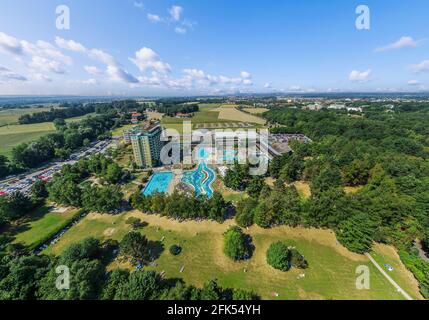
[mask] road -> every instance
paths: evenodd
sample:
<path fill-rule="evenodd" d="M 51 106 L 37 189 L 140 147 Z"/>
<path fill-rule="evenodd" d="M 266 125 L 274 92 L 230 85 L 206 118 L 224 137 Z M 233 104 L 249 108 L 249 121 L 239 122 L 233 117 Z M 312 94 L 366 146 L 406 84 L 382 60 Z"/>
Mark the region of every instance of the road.
<path fill-rule="evenodd" d="M 74 164 L 80 159 L 87 156 L 98 153 L 105 153 L 111 143 L 110 139 L 106 141 L 100 141 L 94 142 L 91 146 L 73 154 L 69 160 L 58 162 L 54 162 L 42 168 L 32 172 L 11 177 L 4 181 L 0 181 L 0 195 L 6 195 L 15 191 L 19 191 L 25 194 L 29 193 L 32 186 L 37 179 L 48 181 L 52 178 L 54 174 L 60 171 L 65 164 Z"/>
<path fill-rule="evenodd" d="M 404 298 L 408 300 L 415 300 L 407 293 L 388 275 L 385 271 L 374 259 L 369 253 L 364 254 L 369 258 L 369 259 L 375 266 L 383 275 L 396 289 L 399 293 L 401 293 Z"/>

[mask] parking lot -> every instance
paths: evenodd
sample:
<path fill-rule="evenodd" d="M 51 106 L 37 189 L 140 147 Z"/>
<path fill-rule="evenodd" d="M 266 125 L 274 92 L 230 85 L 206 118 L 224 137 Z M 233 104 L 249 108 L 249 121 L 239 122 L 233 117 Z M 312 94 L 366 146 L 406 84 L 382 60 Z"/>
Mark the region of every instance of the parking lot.
<path fill-rule="evenodd" d="M 84 148 L 78 152 L 71 155 L 68 160 L 56 162 L 50 164 L 34 172 L 27 174 L 23 174 L 12 177 L 0 182 L 0 197 L 6 196 L 11 193 L 18 191 L 28 195 L 32 186 L 36 181 L 41 180 L 48 182 L 51 180 L 55 173 L 60 172 L 64 164 L 73 164 L 82 158 L 95 154 L 100 153 L 102 154 L 106 152 L 112 140 L 103 141 L 93 142 L 90 147 Z"/>

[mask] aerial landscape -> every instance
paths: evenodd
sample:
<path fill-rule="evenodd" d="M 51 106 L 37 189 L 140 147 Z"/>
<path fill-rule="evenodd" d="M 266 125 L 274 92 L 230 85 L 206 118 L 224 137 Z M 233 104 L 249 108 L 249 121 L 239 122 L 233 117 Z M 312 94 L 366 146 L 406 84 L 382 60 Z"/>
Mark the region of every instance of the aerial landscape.
<path fill-rule="evenodd" d="M 217 309 L 218 314 L 261 315 L 260 305 L 267 301 L 327 300 L 392 301 L 429 299 L 429 62 L 427 54 L 427 3 L 412 0 L 410 5 L 393 1 L 328 1 L 324 4 L 307 1 L 177 1 L 69 1 L 64 5 L 51 0 L 38 4 L 19 0 L 0 3 L 0 301 L 90 300 L 149 301 L 221 301 L 232 309 Z M 179 308 L 177 304 L 167 304 L 163 314 L 203 317 L 204 307 Z M 234 301 L 247 301 L 246 308 Z M 288 21 L 279 21 L 287 11 Z M 394 22 L 401 16 L 401 27 Z"/>

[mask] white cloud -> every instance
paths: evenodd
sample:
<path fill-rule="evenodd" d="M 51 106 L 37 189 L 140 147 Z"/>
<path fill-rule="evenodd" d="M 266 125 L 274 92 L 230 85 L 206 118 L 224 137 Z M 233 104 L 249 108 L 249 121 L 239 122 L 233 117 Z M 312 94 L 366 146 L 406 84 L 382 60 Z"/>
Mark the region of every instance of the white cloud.
<path fill-rule="evenodd" d="M 380 52 L 392 50 L 399 49 L 407 47 L 416 47 L 420 45 L 423 41 L 424 40 L 415 40 L 411 37 L 407 36 L 404 36 L 395 42 L 379 48 L 375 49 L 375 52 Z"/>
<path fill-rule="evenodd" d="M 61 65 L 58 61 L 52 60 L 42 57 L 34 56 L 28 66 L 32 69 L 37 71 L 46 72 L 51 72 L 59 74 L 64 74 L 65 72 Z"/>
<path fill-rule="evenodd" d="M 187 33 L 187 29 L 183 27 L 179 27 L 179 26 L 175 28 L 175 32 L 179 34 L 185 34 Z"/>
<path fill-rule="evenodd" d="M 2 32 L 0 32 L 0 48 L 4 51 L 10 53 L 14 55 L 19 55 L 23 54 L 23 49 L 20 41 L 17 39 Z"/>
<path fill-rule="evenodd" d="M 97 85 L 99 84 L 97 80 L 92 78 L 87 80 L 84 80 L 82 83 L 86 85 Z"/>
<path fill-rule="evenodd" d="M 0 66 L 0 79 L 7 81 L 27 81 L 27 78 L 14 72 L 7 68 Z"/>
<path fill-rule="evenodd" d="M 350 81 L 355 82 L 363 83 L 369 81 L 372 71 L 373 70 L 369 69 L 366 71 L 360 71 L 354 70 L 350 73 L 349 78 Z"/>
<path fill-rule="evenodd" d="M 159 15 L 148 13 L 147 16 L 147 18 L 150 22 L 155 23 L 161 22 L 162 20 Z"/>
<path fill-rule="evenodd" d="M 117 82 L 133 83 L 137 83 L 140 81 L 139 80 L 125 70 L 119 67 L 112 65 L 108 65 L 106 73 L 110 76 L 110 80 Z"/>
<path fill-rule="evenodd" d="M 72 40 L 66 40 L 62 38 L 56 36 L 55 41 L 58 47 L 69 50 L 83 53 L 87 51 L 87 49 L 81 44 Z"/>
<path fill-rule="evenodd" d="M 103 74 L 103 71 L 98 68 L 94 66 L 84 66 L 85 71 L 89 74 L 91 75 L 98 76 Z"/>
<path fill-rule="evenodd" d="M 52 82 L 53 80 L 52 78 L 43 74 L 37 73 L 31 75 L 31 78 L 37 81 L 41 81 Z"/>
<path fill-rule="evenodd" d="M 175 21 L 179 21 L 184 10 L 183 7 L 175 5 L 168 10 L 168 11 L 172 20 Z"/>
<path fill-rule="evenodd" d="M 171 68 L 169 64 L 162 61 L 154 50 L 144 47 L 135 53 L 135 58 L 129 58 L 139 69 L 141 72 L 145 72 L 147 70 L 151 70 L 162 73 L 167 73 L 171 72 Z"/>
<path fill-rule="evenodd" d="M 408 80 L 408 85 L 413 86 L 421 85 L 419 84 L 421 83 L 417 80 L 410 80 L 409 82 Z"/>
<path fill-rule="evenodd" d="M 425 60 L 420 63 L 415 65 L 413 65 L 411 66 L 411 70 L 416 73 L 423 72 L 428 72 L 429 70 L 429 60 Z"/>
<path fill-rule="evenodd" d="M 252 77 L 252 76 L 249 72 L 243 71 L 240 73 L 241 78 L 246 79 L 251 79 Z"/>
<path fill-rule="evenodd" d="M 270 83 L 265 83 L 264 86 L 265 90 L 266 89 L 272 88 L 272 84 Z"/>

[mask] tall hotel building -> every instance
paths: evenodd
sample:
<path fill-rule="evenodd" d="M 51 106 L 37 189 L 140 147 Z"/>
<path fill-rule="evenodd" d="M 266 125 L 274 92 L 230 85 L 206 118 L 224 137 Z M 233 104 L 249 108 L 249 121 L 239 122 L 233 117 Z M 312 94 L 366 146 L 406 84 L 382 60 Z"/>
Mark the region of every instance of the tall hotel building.
<path fill-rule="evenodd" d="M 163 142 L 161 141 L 162 129 L 159 123 L 149 123 L 135 128 L 133 133 L 130 134 L 130 138 L 133 150 L 134 158 L 137 165 L 142 168 L 151 168 L 156 166 L 160 164 L 160 156 L 161 150 L 163 146 Z"/>

